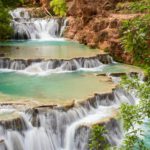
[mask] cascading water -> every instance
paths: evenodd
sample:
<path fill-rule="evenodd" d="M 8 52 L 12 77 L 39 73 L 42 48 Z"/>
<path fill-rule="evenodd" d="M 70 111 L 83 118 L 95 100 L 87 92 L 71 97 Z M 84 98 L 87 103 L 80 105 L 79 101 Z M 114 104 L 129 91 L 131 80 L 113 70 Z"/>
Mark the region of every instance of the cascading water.
<path fill-rule="evenodd" d="M 86 101 L 79 103 L 75 103 L 71 108 L 54 106 L 55 107 L 39 107 L 32 109 L 26 109 L 24 106 L 24 109 L 9 108 L 8 106 L 0 106 L 0 117 L 6 114 L 11 114 L 12 119 L 8 120 L 0 120 L 0 150 L 89 150 L 89 146 L 88 146 L 91 130 L 92 125 L 98 123 L 102 121 L 104 125 L 108 131 L 106 137 L 111 146 L 116 146 L 120 145 L 121 139 L 123 138 L 123 134 L 120 126 L 117 120 L 113 119 L 116 115 L 119 107 L 121 103 L 126 102 L 131 104 L 135 104 L 135 99 L 130 95 L 122 90 L 118 89 L 112 92 L 114 93 L 102 94 L 95 94 L 94 97 L 90 98 Z M 94 56 L 87 58 L 79 57 L 81 58 L 73 58 L 69 60 L 61 59 L 52 59 L 48 60 L 40 59 L 27 59 L 29 60 L 17 59 L 12 60 L 9 58 L 0 58 L 0 69 L 10 70 L 28 73 L 32 74 L 47 73 L 55 73 L 72 71 L 81 70 L 92 71 L 96 71 L 102 68 L 107 64 L 111 64 L 115 63 L 110 56 L 103 54 L 105 55 L 100 55 Z M 65 19 L 52 18 L 46 19 L 48 18 L 31 18 L 29 13 L 23 8 L 19 8 L 15 10 L 10 12 L 13 18 L 12 23 L 14 30 L 14 39 L 24 40 L 25 39 L 29 39 L 33 40 L 37 39 L 48 40 L 56 40 L 62 36 L 66 23 Z M 108 121 L 103 121 L 108 117 Z M 116 83 L 119 81 L 114 78 Z"/>
<path fill-rule="evenodd" d="M 44 60 L 39 59 L 33 60 L 22 60 L 20 59 L 16 60 L 12 60 L 8 58 L 0 58 L 0 69 L 7 70 L 19 71 L 23 73 L 32 74 L 42 74 L 59 73 L 71 71 L 99 71 L 106 65 L 104 64 L 109 64 L 113 63 L 111 57 L 108 55 L 97 55 L 97 56 L 89 58 L 76 58 L 69 60 L 58 60 L 60 59 Z"/>
<path fill-rule="evenodd" d="M 123 91 L 118 89 L 112 93 L 108 94 L 101 95 L 97 94 L 92 98 L 84 102 L 85 103 L 78 104 L 73 107 L 68 109 L 62 107 L 46 108 L 42 108 L 30 109 L 24 112 L 18 112 L 21 117 L 24 121 L 23 125 L 19 123 L 19 126 L 24 126 L 24 123 L 26 128 L 22 128 L 22 130 L 18 132 L 17 128 L 18 124 L 16 124 L 16 129 L 7 130 L 3 125 L 0 129 L 0 150 L 88 150 L 88 142 L 90 135 L 91 125 L 100 121 L 106 118 L 111 118 L 116 111 L 120 104 L 120 103 L 125 102 L 133 104 L 134 100 L 131 96 Z M 119 145 L 123 136 L 121 130 L 120 126 L 114 118 L 104 124 L 109 132 L 106 136 L 107 140 L 112 146 Z M 2 109 L 6 111 L 9 109 L 5 106 L 1 106 Z"/>
<path fill-rule="evenodd" d="M 34 39 L 51 40 L 56 40 L 56 38 L 61 37 L 63 33 L 63 31 L 65 27 L 66 23 L 65 19 L 59 18 L 31 18 L 29 13 L 28 12 L 25 8 L 18 8 L 10 12 L 11 15 L 13 19 L 12 22 L 12 26 L 14 29 L 14 39 L 22 40 L 27 39 L 36 40 Z"/>

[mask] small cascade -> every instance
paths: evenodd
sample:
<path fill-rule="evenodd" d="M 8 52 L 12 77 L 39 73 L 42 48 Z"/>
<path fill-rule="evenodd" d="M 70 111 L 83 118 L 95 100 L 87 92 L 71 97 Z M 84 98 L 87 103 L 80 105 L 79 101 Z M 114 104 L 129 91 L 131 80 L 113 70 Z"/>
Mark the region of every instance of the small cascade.
<path fill-rule="evenodd" d="M 111 64 L 112 62 L 109 56 L 107 55 L 96 55 L 98 56 L 87 58 L 76 58 L 69 60 L 61 60 L 57 59 L 45 60 L 40 59 L 30 60 L 22 60 L 20 59 L 12 60 L 8 58 L 0 58 L 0 69 L 6 69 L 22 71 L 25 73 L 33 74 L 52 73 L 56 73 L 72 71 L 81 71 L 79 70 L 88 71 L 96 71 L 102 69 L 102 67 L 106 64 Z"/>
<path fill-rule="evenodd" d="M 109 131 L 106 137 L 108 141 L 112 146 L 116 146 L 120 144 L 123 135 L 119 124 L 118 124 L 117 120 L 113 119 L 116 113 L 119 106 L 122 102 L 126 102 L 131 104 L 134 103 L 134 99 L 127 93 L 120 89 L 118 89 L 112 93 L 104 94 L 98 95 L 100 94 L 95 94 L 95 96 L 90 98 L 83 102 L 75 103 L 73 107 L 62 107 L 56 106 L 50 107 L 38 107 L 33 109 L 29 109 L 24 112 L 20 112 L 20 114 L 24 120 L 26 124 L 27 128 L 24 130 L 18 131 L 16 125 L 16 129 L 7 130 L 6 128 L 2 127 L 0 129 L 0 146 L 1 150 L 88 150 L 88 143 L 92 124 L 99 123 L 104 119 L 108 118 L 106 122 L 103 121 L 101 124 L 105 126 Z"/>
<path fill-rule="evenodd" d="M 14 39 L 21 40 L 31 39 L 32 40 L 38 39 L 47 40 L 55 40 L 63 35 L 63 32 L 65 28 L 66 22 L 66 20 L 62 18 L 31 18 L 29 13 L 28 12 L 25 8 L 18 8 L 10 12 L 11 15 L 13 19 L 12 22 L 12 26 L 14 30 Z"/>

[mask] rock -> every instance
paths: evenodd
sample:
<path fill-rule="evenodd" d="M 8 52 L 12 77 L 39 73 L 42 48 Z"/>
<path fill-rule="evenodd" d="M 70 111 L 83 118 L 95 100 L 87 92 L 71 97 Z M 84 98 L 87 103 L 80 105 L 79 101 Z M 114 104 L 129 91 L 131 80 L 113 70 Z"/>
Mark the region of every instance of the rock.
<path fill-rule="evenodd" d="M 68 21 L 69 23 L 65 32 L 65 37 L 73 39 L 78 41 L 83 44 L 87 45 L 92 48 L 99 48 L 103 50 L 107 50 L 107 52 L 111 54 L 117 61 L 121 61 L 126 63 L 131 64 L 133 63 L 132 56 L 125 52 L 124 51 L 121 44 L 120 39 L 119 28 L 123 20 L 130 19 L 138 16 L 138 14 L 114 14 L 112 13 L 118 2 L 120 2 L 123 0 L 96 0 L 98 1 L 92 0 L 67 0 L 68 8 L 68 14 L 67 14 L 69 19 Z"/>
<path fill-rule="evenodd" d="M 99 21 L 94 23 L 93 26 L 93 31 L 98 32 L 108 27 L 109 23 L 107 20 L 103 19 L 99 20 Z"/>
<path fill-rule="evenodd" d="M 4 114 L 1 114 L 0 121 L 0 126 L 1 126 L 5 129 L 9 129 L 21 131 L 24 130 L 28 129 L 27 128 L 26 124 L 23 118 L 19 114 L 15 112 L 9 113 L 5 112 Z"/>
<path fill-rule="evenodd" d="M 113 19 L 110 23 L 110 28 L 116 28 L 120 25 L 119 24 L 117 19 Z"/>
<path fill-rule="evenodd" d="M 4 53 L 0 53 L 0 57 L 4 57 L 6 55 Z"/>
<path fill-rule="evenodd" d="M 33 109 L 32 112 L 32 118 L 31 122 L 33 126 L 38 127 L 40 127 L 40 123 L 39 114 L 39 110 L 37 109 Z"/>
<path fill-rule="evenodd" d="M 98 36 L 98 40 L 101 42 L 107 40 L 108 38 L 108 32 L 104 30 L 105 31 L 101 31 Z"/>
<path fill-rule="evenodd" d="M 87 45 L 91 48 L 93 49 L 96 48 L 96 43 L 88 43 Z"/>
<path fill-rule="evenodd" d="M 5 143 L 4 139 L 0 139 L 0 149 L 3 150 L 7 150 L 7 147 Z"/>
<path fill-rule="evenodd" d="M 18 47 L 16 47 L 16 49 L 21 49 Z"/>
<path fill-rule="evenodd" d="M 0 139 L 0 144 L 4 143 L 4 139 Z"/>

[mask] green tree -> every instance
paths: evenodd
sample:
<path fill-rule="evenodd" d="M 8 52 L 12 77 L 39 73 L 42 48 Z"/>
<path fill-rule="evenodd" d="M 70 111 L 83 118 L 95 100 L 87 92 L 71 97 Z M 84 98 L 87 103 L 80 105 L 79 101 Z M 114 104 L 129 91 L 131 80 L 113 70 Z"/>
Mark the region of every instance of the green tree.
<path fill-rule="evenodd" d="M 1 2 L 2 2 L 4 7 L 10 8 L 15 7 L 18 5 L 20 5 L 25 1 L 23 0 L 1 0 Z"/>
<path fill-rule="evenodd" d="M 110 146 L 106 137 L 105 136 L 107 133 L 107 131 L 104 126 L 100 125 L 96 125 L 94 126 L 93 127 L 91 133 L 91 135 L 89 145 L 90 150 L 96 150 L 105 149 L 105 150 L 109 148 Z"/>
<path fill-rule="evenodd" d="M 12 27 L 11 29 L 10 24 L 11 18 L 8 12 L 8 9 L 5 8 L 1 0 L 0 1 L 0 11 L 1 9 L 0 14 L 0 39 L 7 39 L 11 37 L 12 31 Z"/>
<path fill-rule="evenodd" d="M 0 0 L 0 11 L 1 9 L 0 14 L 0 39 L 2 40 L 9 39 L 12 35 L 13 31 L 10 25 L 11 21 L 11 17 L 9 13 L 9 9 L 16 6 L 16 5 L 21 3 L 24 1 L 20 0 Z"/>
<path fill-rule="evenodd" d="M 131 78 L 125 77 L 122 79 L 121 86 L 127 90 L 131 91 L 132 90 L 136 91 L 137 95 L 140 99 L 139 103 L 136 105 L 135 106 L 126 104 L 122 104 L 121 109 L 120 107 L 121 112 L 121 116 L 123 120 L 124 130 L 125 128 L 126 133 L 124 141 L 122 146 L 121 149 L 126 150 L 135 150 L 133 149 L 142 150 L 148 150 L 148 146 L 147 148 L 142 138 L 139 137 L 142 136 L 143 136 L 143 129 L 140 127 L 143 123 L 144 125 L 144 119 L 146 118 L 150 118 L 150 79 L 148 78 L 149 79 L 145 82 L 144 83 L 138 80 L 140 79 L 136 78 Z"/>
<path fill-rule="evenodd" d="M 146 118 L 150 118 L 150 72 L 150 68 L 147 68 L 147 75 L 148 77 L 146 82 L 141 82 L 137 77 L 131 78 L 130 78 L 126 76 L 122 78 L 122 80 L 120 84 L 121 87 L 128 91 L 132 91 L 132 90 L 136 91 L 137 95 L 140 99 L 139 103 L 136 105 L 122 104 L 120 108 L 120 115 L 123 121 L 123 125 L 125 132 L 125 137 L 121 147 L 110 147 L 110 146 L 106 138 L 105 139 L 105 134 L 107 134 L 107 130 L 102 126 L 97 125 L 93 127 L 91 134 L 90 142 L 89 146 L 91 150 L 98 150 L 102 149 L 107 150 L 107 149 L 120 150 L 149 150 L 149 149 L 145 144 L 143 140 L 140 136 L 143 136 L 143 130 L 140 126 L 145 123 L 144 122 L 145 117 Z"/>
<path fill-rule="evenodd" d="M 149 56 L 150 54 L 150 46 L 149 42 L 150 38 L 150 15 L 144 15 L 146 16 L 138 17 L 137 17 L 131 20 L 126 20 L 122 23 L 121 34 L 121 40 L 124 50 L 132 54 L 134 58 L 135 62 L 135 63 L 139 64 L 143 63 L 148 64 L 150 60 Z"/>
<path fill-rule="evenodd" d="M 55 15 L 62 16 L 60 17 L 66 16 L 67 8 L 66 1 L 64 0 L 53 0 L 50 2 L 50 6 L 52 7 L 55 14 Z"/>

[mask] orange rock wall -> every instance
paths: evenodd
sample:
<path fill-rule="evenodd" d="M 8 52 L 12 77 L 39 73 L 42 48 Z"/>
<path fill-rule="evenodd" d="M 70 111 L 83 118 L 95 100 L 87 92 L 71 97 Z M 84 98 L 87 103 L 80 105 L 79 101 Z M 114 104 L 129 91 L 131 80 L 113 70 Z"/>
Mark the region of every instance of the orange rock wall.
<path fill-rule="evenodd" d="M 132 64 L 132 56 L 127 53 L 123 51 L 120 41 L 119 28 L 122 21 L 122 20 L 127 19 L 129 19 L 136 16 L 132 15 L 124 15 L 114 14 L 113 12 L 115 8 L 117 3 L 122 0 L 69 0 L 67 1 L 68 7 L 68 26 L 65 33 L 65 37 L 79 41 L 79 42 L 89 46 L 92 48 L 98 48 L 103 51 L 108 51 L 116 60 L 125 62 L 129 64 Z"/>

